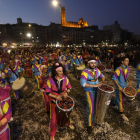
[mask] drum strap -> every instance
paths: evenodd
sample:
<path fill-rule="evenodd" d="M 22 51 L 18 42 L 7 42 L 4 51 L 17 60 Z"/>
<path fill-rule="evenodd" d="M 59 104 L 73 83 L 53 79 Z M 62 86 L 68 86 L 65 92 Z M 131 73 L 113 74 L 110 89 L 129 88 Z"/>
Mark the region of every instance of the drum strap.
<path fill-rule="evenodd" d="M 63 80 L 60 81 L 60 87 L 59 89 L 58 81 L 54 78 L 52 79 L 54 80 L 57 90 L 58 91 L 53 91 L 59 94 L 60 94 L 65 90 L 62 91 Z"/>
<path fill-rule="evenodd" d="M 14 74 L 19 78 L 19 77 L 11 67 L 9 67 Z"/>

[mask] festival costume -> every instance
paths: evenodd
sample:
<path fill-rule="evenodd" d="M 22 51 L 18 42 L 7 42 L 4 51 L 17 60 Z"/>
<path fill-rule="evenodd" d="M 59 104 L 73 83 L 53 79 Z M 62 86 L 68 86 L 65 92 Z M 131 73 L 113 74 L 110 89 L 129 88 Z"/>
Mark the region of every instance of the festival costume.
<path fill-rule="evenodd" d="M 80 63 L 83 63 L 83 59 L 81 55 L 78 55 L 78 59 Z"/>
<path fill-rule="evenodd" d="M 85 85 L 86 83 L 89 84 L 95 85 L 99 83 L 98 81 L 98 77 L 99 78 L 105 77 L 104 76 L 98 68 L 95 68 L 92 73 L 91 69 L 86 69 L 81 73 L 81 77 L 80 82 L 81 86 L 84 87 L 86 100 L 87 102 L 87 112 L 88 124 L 86 125 L 91 126 L 93 126 L 93 121 L 95 121 L 96 104 L 97 96 L 97 88 L 86 88 Z"/>
<path fill-rule="evenodd" d="M 40 76 L 39 78 L 40 74 L 40 70 L 39 70 L 41 66 L 41 64 L 36 64 L 38 65 L 35 64 L 33 65 L 32 66 L 31 70 L 34 71 L 34 75 L 36 80 L 37 88 L 40 89 L 39 84 L 39 80 Z"/>
<path fill-rule="evenodd" d="M 43 59 L 42 64 L 43 65 L 47 65 L 48 60 L 47 56 L 43 56 L 44 61 Z"/>
<path fill-rule="evenodd" d="M 49 77 L 44 77 L 40 76 L 39 81 L 41 91 L 43 98 L 45 106 L 45 110 L 47 113 L 50 109 L 50 97 L 47 95 L 46 94 L 45 90 L 47 82 L 47 79 L 48 81 Z"/>
<path fill-rule="evenodd" d="M 116 80 L 118 84 L 119 84 L 122 89 L 126 87 L 127 86 L 127 82 L 126 82 L 128 77 L 129 69 L 128 67 L 125 67 L 122 65 L 116 69 L 113 76 L 112 75 L 112 80 Z M 124 112 L 124 107 L 123 109 L 124 105 L 124 93 L 120 91 L 119 90 L 117 86 L 116 87 L 116 97 L 113 103 L 113 104 L 118 106 L 119 113 L 120 111 L 121 113 Z"/>
<path fill-rule="evenodd" d="M 140 94 L 140 63 L 139 63 L 136 68 L 136 73 L 137 85 L 136 89 L 137 91 L 137 96 L 139 96 Z"/>
<path fill-rule="evenodd" d="M 18 71 L 21 71 L 21 73 L 24 69 L 19 66 L 17 67 L 16 65 L 14 69 L 13 68 L 14 74 L 12 71 L 9 67 L 4 70 L 4 72 L 7 76 L 7 74 L 10 75 L 11 73 L 11 76 L 9 80 L 11 84 L 19 77 Z M 18 91 L 14 91 L 14 95 L 15 99 L 19 99 L 19 95 Z"/>
<path fill-rule="evenodd" d="M 12 116 L 11 104 L 10 99 L 10 93 L 9 95 L 10 90 L 10 86 L 8 85 L 6 85 L 5 88 L 0 88 L 0 120 L 3 125 L 3 126 L 0 127 L 0 140 L 10 140 L 10 129 L 8 125 L 8 120 L 9 122 Z"/>
<path fill-rule="evenodd" d="M 58 81 L 56 77 L 53 79 L 54 78 L 50 78 L 47 82 L 46 90 L 46 94 L 49 95 L 50 93 L 57 96 L 60 95 L 66 94 L 64 93 L 68 90 L 66 89 L 71 89 L 71 86 L 68 78 L 64 76 L 62 76 L 59 81 Z M 50 97 L 51 102 L 50 107 L 50 122 L 49 126 L 50 125 L 49 129 L 50 133 L 51 136 L 55 136 L 56 131 L 57 129 L 56 127 L 57 121 L 55 107 L 56 107 L 55 100 L 57 99 L 51 98 Z M 59 88 L 58 90 L 56 84 L 58 84 Z M 67 124 L 70 125 L 70 122 Z"/>
<path fill-rule="evenodd" d="M 75 65 L 80 65 L 79 61 L 76 55 L 74 53 L 72 56 L 72 63 Z"/>
<path fill-rule="evenodd" d="M 25 68 L 27 77 L 32 77 L 31 65 L 30 62 L 26 61 L 28 62 L 25 62 L 24 66 Z"/>
<path fill-rule="evenodd" d="M 95 59 L 98 65 L 99 62 L 100 64 L 101 62 L 98 56 L 96 56 Z"/>
<path fill-rule="evenodd" d="M 1 72 L 4 68 L 4 64 L 5 60 L 2 58 L 0 58 L 0 70 Z"/>
<path fill-rule="evenodd" d="M 16 59 L 14 63 L 14 65 L 19 66 L 21 66 L 21 61 L 17 59 Z"/>

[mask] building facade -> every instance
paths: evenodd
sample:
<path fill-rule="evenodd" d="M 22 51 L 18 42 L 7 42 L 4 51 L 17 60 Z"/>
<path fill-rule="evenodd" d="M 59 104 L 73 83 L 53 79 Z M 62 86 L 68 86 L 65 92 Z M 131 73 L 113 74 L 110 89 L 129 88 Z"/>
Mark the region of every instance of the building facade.
<path fill-rule="evenodd" d="M 83 20 L 85 19 L 81 18 L 80 17 L 79 22 L 74 22 L 66 21 L 65 7 L 61 7 L 61 22 L 62 26 L 68 27 L 81 28 L 88 27 L 88 23 L 85 21 Z"/>
<path fill-rule="evenodd" d="M 112 38 L 111 42 L 113 42 L 118 43 L 121 39 L 121 28 L 119 23 L 118 25 L 118 21 L 115 21 L 114 24 L 106 26 L 103 27 L 103 30 L 106 31 L 111 31 L 112 33 Z"/>

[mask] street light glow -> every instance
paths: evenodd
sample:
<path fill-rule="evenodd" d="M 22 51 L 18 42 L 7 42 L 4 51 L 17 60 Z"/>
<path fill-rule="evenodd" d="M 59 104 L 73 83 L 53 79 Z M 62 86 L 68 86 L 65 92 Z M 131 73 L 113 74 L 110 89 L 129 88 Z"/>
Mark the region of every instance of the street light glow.
<path fill-rule="evenodd" d="M 57 6 L 58 5 L 58 1 L 55 0 L 51 3 L 55 6 Z"/>
<path fill-rule="evenodd" d="M 31 34 L 29 33 L 28 32 L 27 37 L 31 37 Z"/>

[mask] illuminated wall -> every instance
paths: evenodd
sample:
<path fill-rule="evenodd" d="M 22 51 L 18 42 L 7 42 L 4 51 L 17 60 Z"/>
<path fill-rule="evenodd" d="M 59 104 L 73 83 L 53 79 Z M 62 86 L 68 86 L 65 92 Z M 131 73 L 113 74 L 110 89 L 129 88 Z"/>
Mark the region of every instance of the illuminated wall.
<path fill-rule="evenodd" d="M 61 22 L 62 26 L 68 27 L 72 27 L 79 28 L 88 27 L 88 23 L 87 22 L 82 19 L 84 18 L 81 18 L 80 17 L 79 22 L 70 22 L 66 21 L 65 11 L 65 7 L 61 7 Z"/>

